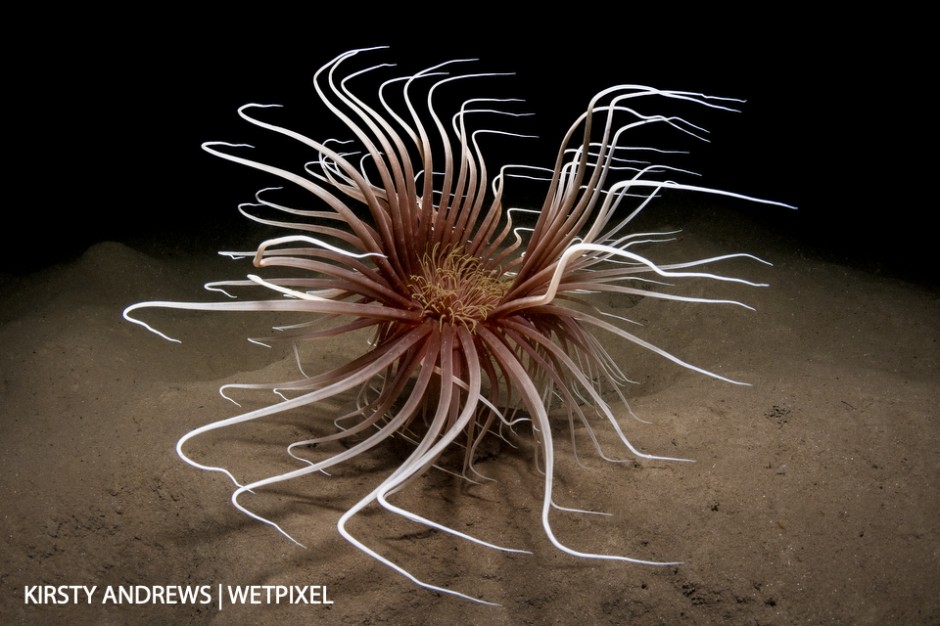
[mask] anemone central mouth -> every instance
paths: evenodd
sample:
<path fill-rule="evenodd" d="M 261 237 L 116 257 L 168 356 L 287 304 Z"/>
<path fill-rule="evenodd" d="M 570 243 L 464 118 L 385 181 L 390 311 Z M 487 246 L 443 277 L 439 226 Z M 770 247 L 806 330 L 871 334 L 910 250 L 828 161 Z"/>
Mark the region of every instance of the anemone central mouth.
<path fill-rule="evenodd" d="M 477 324 L 485 320 L 502 299 L 508 290 L 510 282 L 503 279 L 500 270 L 486 267 L 478 257 L 464 253 L 457 247 L 441 253 L 436 246 L 430 251 L 425 253 L 420 261 L 420 273 L 410 276 L 411 298 L 422 308 L 422 317 L 439 320 L 440 324 L 462 325 L 472 333 Z"/>

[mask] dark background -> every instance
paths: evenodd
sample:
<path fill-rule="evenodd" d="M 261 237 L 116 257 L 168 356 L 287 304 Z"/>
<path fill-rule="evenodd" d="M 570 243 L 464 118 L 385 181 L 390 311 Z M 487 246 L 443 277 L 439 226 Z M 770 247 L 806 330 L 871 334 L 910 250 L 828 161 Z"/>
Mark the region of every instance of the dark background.
<path fill-rule="evenodd" d="M 256 141 L 260 133 L 237 118 L 235 108 L 249 101 L 282 103 L 311 136 L 325 139 L 335 127 L 317 103 L 310 80 L 316 68 L 346 49 L 379 45 L 391 46 L 369 59 L 397 63 L 401 75 L 451 58 L 479 57 L 475 70 L 516 72 L 499 87 L 499 95 L 525 98 L 523 108 L 538 115 L 513 127 L 541 135 L 512 156 L 532 164 L 551 165 L 561 136 L 597 90 L 619 83 L 634 83 L 747 99 L 740 113 L 695 117 L 712 132 L 710 144 L 695 145 L 690 166 L 704 175 L 702 184 L 797 204 L 797 211 L 730 201 L 731 210 L 778 233 L 796 252 L 911 280 L 937 284 L 928 217 L 935 210 L 909 199 L 917 157 L 905 155 L 898 142 L 917 136 L 919 97 L 902 87 L 918 57 L 888 43 L 810 20 L 736 13 L 735 21 L 683 19 L 665 9 L 659 15 L 631 20 L 596 12 L 519 18 L 489 14 L 472 21 L 421 14 L 381 16 L 351 5 L 342 23 L 323 14 L 233 14 L 205 20 L 166 12 L 133 18 L 109 15 L 107 23 L 83 13 L 84 26 L 56 31 L 38 28 L 9 70 L 8 149 L 18 156 L 8 168 L 8 218 L 3 237 L 2 271 L 22 274 L 73 258 L 98 241 L 115 240 L 139 246 L 158 241 L 193 250 L 224 245 L 228 236 L 254 228 L 236 213 L 236 206 L 271 179 L 205 154 L 199 146 L 205 140 Z"/>

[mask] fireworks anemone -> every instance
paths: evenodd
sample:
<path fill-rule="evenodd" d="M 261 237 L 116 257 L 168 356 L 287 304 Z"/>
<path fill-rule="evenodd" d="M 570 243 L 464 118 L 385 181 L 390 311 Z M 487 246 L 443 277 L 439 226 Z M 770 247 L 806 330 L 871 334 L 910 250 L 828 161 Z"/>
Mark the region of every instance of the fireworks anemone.
<path fill-rule="evenodd" d="M 652 351 L 681 366 L 735 384 L 742 384 L 688 363 L 625 330 L 623 320 L 595 308 L 585 294 L 603 292 L 681 301 L 744 306 L 741 302 L 687 296 L 647 286 L 690 278 L 758 285 L 750 281 L 706 272 L 707 265 L 748 254 L 735 254 L 659 266 L 635 250 L 642 245 L 670 240 L 670 233 L 629 233 L 628 226 L 650 201 L 669 190 L 705 192 L 770 204 L 776 203 L 666 179 L 689 177 L 692 173 L 650 160 L 669 157 L 669 151 L 625 144 L 627 132 L 652 127 L 701 138 L 702 130 L 679 117 L 643 113 L 639 107 L 650 99 L 731 111 L 738 101 L 635 85 L 618 85 L 598 93 L 564 136 L 553 169 L 506 164 L 492 177 L 481 155 L 482 134 L 514 134 L 471 124 L 516 115 L 517 100 L 478 98 L 465 100 L 448 121 L 437 112 L 434 99 L 452 83 L 497 75 L 451 73 L 467 60 L 450 61 L 382 83 L 371 105 L 353 91 L 353 82 L 388 66 L 380 65 L 345 71 L 363 49 L 339 55 L 316 72 L 313 83 L 319 97 L 353 139 L 317 141 L 262 119 L 273 105 L 247 104 L 238 109 L 241 119 L 306 145 L 314 155 L 300 173 L 252 160 L 245 144 L 205 143 L 203 149 L 224 159 L 266 172 L 309 192 L 321 205 L 315 210 L 291 208 L 272 201 L 276 188 L 265 189 L 239 210 L 253 220 L 285 229 L 289 234 L 264 241 L 252 255 L 256 268 L 284 270 L 281 275 L 207 284 L 230 298 L 227 302 L 143 302 L 126 308 L 124 318 L 176 342 L 131 314 L 148 307 L 214 311 L 286 311 L 310 315 L 307 322 L 277 328 L 278 337 L 298 345 L 371 328 L 372 340 L 364 354 L 337 368 L 282 383 L 225 386 L 275 391 L 277 403 L 197 428 L 181 438 L 176 449 L 182 460 L 200 469 L 224 473 L 236 486 L 231 500 L 238 509 L 294 539 L 276 523 L 250 511 L 238 501 L 242 494 L 338 465 L 395 436 L 412 444 L 399 467 L 340 517 L 337 530 L 357 548 L 425 588 L 478 601 L 486 601 L 423 581 L 347 531 L 349 519 L 374 503 L 415 522 L 490 548 L 523 553 L 473 537 L 392 504 L 388 498 L 436 465 L 445 450 L 463 449 L 462 476 L 469 481 L 486 480 L 473 463 L 486 437 L 503 437 L 525 425 L 530 430 L 544 484 L 540 523 L 556 548 L 574 556 L 658 565 L 669 564 L 615 555 L 579 552 L 559 542 L 549 521 L 553 510 L 575 511 L 552 502 L 555 456 L 548 409 L 554 402 L 574 427 L 580 423 L 591 437 L 599 423 L 613 429 L 630 454 L 647 459 L 683 460 L 643 453 L 626 438 L 609 399 L 625 400 L 622 389 L 628 380 L 598 337 L 608 334 Z M 337 432 L 291 444 L 287 452 L 298 461 L 298 469 L 242 485 L 228 469 L 199 463 L 184 453 L 185 442 L 203 433 L 345 395 L 356 397 L 355 410 L 336 420 Z M 538 212 L 503 207 L 504 187 L 510 180 L 548 187 Z M 294 453 L 300 446 L 345 441 L 343 451 L 312 461 Z M 263 288 L 271 297 L 239 301 L 230 291 Z"/>

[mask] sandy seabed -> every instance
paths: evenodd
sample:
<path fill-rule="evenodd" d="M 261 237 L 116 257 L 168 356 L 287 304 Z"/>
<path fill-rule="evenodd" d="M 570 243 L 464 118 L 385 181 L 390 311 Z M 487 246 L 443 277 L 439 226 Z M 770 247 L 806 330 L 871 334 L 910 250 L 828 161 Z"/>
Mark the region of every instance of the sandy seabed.
<path fill-rule="evenodd" d="M 577 549 L 656 560 L 682 560 L 681 566 L 655 567 L 573 558 L 557 551 L 546 538 L 539 519 L 543 484 L 526 437 L 479 462 L 479 469 L 499 482 L 474 487 L 434 471 L 397 496 L 396 503 L 467 533 L 534 554 L 508 554 L 482 548 L 370 508 L 349 526 L 357 536 L 427 581 L 500 604 L 487 607 L 422 589 L 345 543 L 334 527 L 340 515 L 401 461 L 401 449 L 380 446 L 333 473 L 278 485 L 241 500 L 289 530 L 307 549 L 238 512 L 228 502 L 232 487 L 222 475 L 198 471 L 178 460 L 173 447 L 184 432 L 239 411 L 216 392 L 226 382 L 278 381 L 291 377 L 287 350 L 259 348 L 243 338 L 264 334 L 271 321 L 259 315 L 148 312 L 146 319 L 184 342 L 173 345 L 121 319 L 123 306 L 146 299 L 212 299 L 199 288 L 205 280 L 242 277 L 246 270 L 210 257 L 152 256 L 118 243 L 99 243 L 75 262 L 0 282 L 0 500 L 3 504 L 0 624 L 292 624 L 297 623 L 660 624 L 939 624 L 940 609 L 940 293 L 927 288 L 800 256 L 761 234 L 724 225 L 691 233 L 672 246 L 684 258 L 746 248 L 774 260 L 773 269 L 746 262 L 727 269 L 771 284 L 771 288 L 708 289 L 697 293 L 737 297 L 758 310 L 610 298 L 608 308 L 643 324 L 642 336 L 696 364 L 753 384 L 737 387 L 698 375 L 636 347 L 611 341 L 611 350 L 638 383 L 627 391 L 642 423 L 624 415 L 625 432 L 644 452 L 695 459 L 696 463 L 648 461 L 610 464 L 594 455 L 583 432 L 577 434 L 583 467 L 575 464 L 565 422 L 559 420 L 556 501 L 561 505 L 609 512 L 608 517 L 558 512 L 551 519 L 559 539 Z M 223 463 L 248 480 L 296 467 L 283 450 L 287 443 L 325 429 L 341 407 L 325 403 L 303 415 L 293 414 L 196 438 L 186 451 L 203 462 Z M 218 585 L 308 587 L 300 602 L 217 606 Z M 97 585 L 92 602 L 28 603 L 34 585 Z M 210 597 L 167 605 L 152 600 L 169 586 L 205 587 Z M 324 345 L 315 360 L 335 364 L 364 349 L 359 341 Z M 104 592 L 135 587 L 144 595 L 141 604 L 102 602 Z M 600 443 L 611 453 L 621 448 L 612 429 L 597 428 Z M 332 604 L 310 603 L 310 588 L 325 591 Z M 259 395 L 242 394 L 244 410 L 263 405 Z"/>

